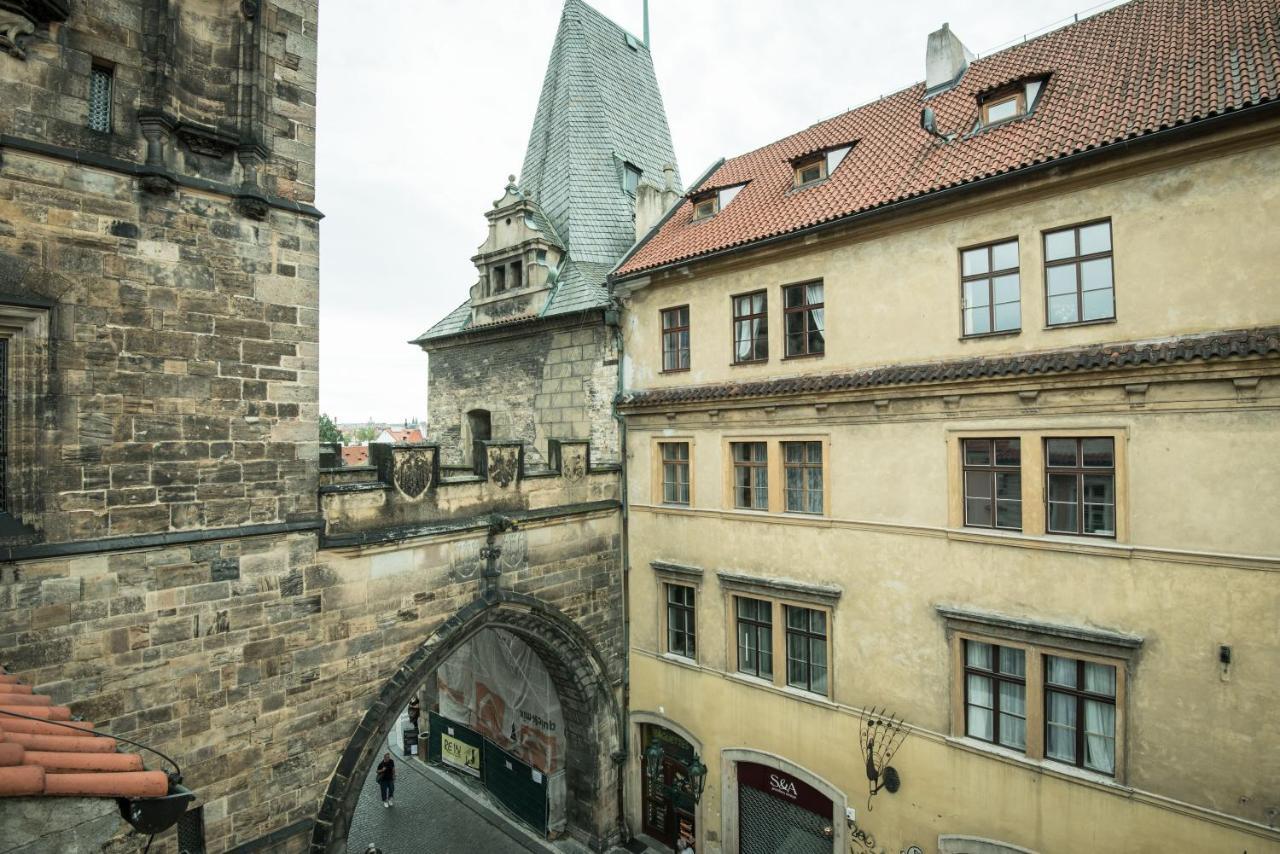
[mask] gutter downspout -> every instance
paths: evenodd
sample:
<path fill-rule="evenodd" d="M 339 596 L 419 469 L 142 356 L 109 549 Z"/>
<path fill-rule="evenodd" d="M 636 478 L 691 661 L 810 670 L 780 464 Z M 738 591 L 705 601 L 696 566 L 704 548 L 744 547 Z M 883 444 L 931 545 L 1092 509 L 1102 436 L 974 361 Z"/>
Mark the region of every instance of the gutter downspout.
<path fill-rule="evenodd" d="M 614 335 L 617 354 L 617 375 L 615 396 L 611 404 L 612 416 L 618 423 L 619 458 L 621 466 L 619 499 L 621 503 L 620 549 L 622 584 L 622 636 L 623 658 L 621 721 L 622 742 L 617 763 L 618 767 L 617 799 L 620 840 L 625 844 L 632 839 L 625 811 L 625 784 L 629 756 L 630 653 L 629 584 L 629 524 L 627 443 L 626 420 L 617 407 L 624 387 L 623 377 L 624 357 L 620 307 L 616 306 L 605 313 L 606 326 L 611 328 Z"/>

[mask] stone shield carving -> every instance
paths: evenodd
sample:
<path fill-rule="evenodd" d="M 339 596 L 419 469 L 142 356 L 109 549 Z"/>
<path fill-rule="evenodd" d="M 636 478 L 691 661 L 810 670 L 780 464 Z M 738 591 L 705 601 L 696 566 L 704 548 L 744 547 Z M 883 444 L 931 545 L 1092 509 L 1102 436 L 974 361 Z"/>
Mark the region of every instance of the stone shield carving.
<path fill-rule="evenodd" d="M 562 450 L 562 475 L 565 480 L 576 483 L 584 478 L 586 474 L 586 460 L 585 453 L 580 449 Z"/>
<path fill-rule="evenodd" d="M 396 455 L 393 477 L 396 488 L 408 498 L 418 499 L 432 484 L 432 453 L 427 450 L 410 450 Z"/>
<path fill-rule="evenodd" d="M 490 478 L 502 488 L 506 487 L 516 479 L 519 462 L 517 448 L 503 448 L 492 452 L 489 460 Z"/>
<path fill-rule="evenodd" d="M 501 552 L 498 562 L 502 572 L 516 572 L 525 568 L 527 564 L 527 535 L 524 531 L 516 530 L 504 534 L 500 542 Z"/>
<path fill-rule="evenodd" d="M 482 560 L 480 553 L 484 542 L 475 538 L 453 542 L 451 552 L 451 568 L 454 574 L 460 579 L 469 579 L 477 576 L 481 570 Z"/>

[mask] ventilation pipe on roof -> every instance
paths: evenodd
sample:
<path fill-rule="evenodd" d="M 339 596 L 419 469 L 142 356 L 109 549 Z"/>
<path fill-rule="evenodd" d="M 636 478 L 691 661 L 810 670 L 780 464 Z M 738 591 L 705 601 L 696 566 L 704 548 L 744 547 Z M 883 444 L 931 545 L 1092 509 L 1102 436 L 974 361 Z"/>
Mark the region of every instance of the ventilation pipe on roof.
<path fill-rule="evenodd" d="M 940 29 L 930 33 L 928 37 L 926 57 L 926 96 L 951 89 L 960 79 L 974 56 L 950 29 L 948 23 L 944 23 Z"/>

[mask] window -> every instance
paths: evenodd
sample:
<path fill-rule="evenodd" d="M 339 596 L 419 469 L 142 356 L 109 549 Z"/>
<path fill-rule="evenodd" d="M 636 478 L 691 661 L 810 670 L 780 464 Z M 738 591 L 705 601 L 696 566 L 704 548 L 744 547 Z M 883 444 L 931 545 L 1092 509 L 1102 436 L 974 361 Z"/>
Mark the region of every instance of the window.
<path fill-rule="evenodd" d="M 823 514 L 823 447 L 820 441 L 782 442 L 785 480 L 785 508 L 787 512 Z"/>
<path fill-rule="evenodd" d="M 492 293 L 498 293 L 504 291 L 506 287 L 506 268 L 502 265 L 497 265 L 492 270 Z"/>
<path fill-rule="evenodd" d="M 767 292 L 762 291 L 733 297 L 734 364 L 768 360 Z"/>
<path fill-rule="evenodd" d="M 113 70 L 107 66 L 94 65 L 90 71 L 88 127 L 93 130 L 108 133 L 112 131 L 112 106 Z"/>
<path fill-rule="evenodd" d="M 1045 438 L 1047 532 L 1052 533 L 1116 537 L 1115 440 L 1110 437 L 1091 438 Z"/>
<path fill-rule="evenodd" d="M 690 368 L 689 306 L 678 307 L 661 311 L 662 331 L 662 363 L 664 372 L 684 371 Z"/>
<path fill-rule="evenodd" d="M 7 486 L 8 478 L 8 458 L 7 451 L 8 443 L 9 379 L 8 338 L 0 336 L 0 514 L 8 513 L 8 503 Z"/>
<path fill-rule="evenodd" d="M 685 442 L 660 442 L 662 466 L 662 499 L 665 504 L 690 505 L 689 443 Z"/>
<path fill-rule="evenodd" d="M 511 263 L 510 268 L 510 287 L 514 289 L 522 288 L 523 284 L 523 265 L 522 261 L 518 260 Z"/>
<path fill-rule="evenodd" d="M 963 439 L 963 458 L 964 524 L 968 526 L 1021 530 L 1020 440 L 1016 438 L 996 439 Z"/>
<path fill-rule="evenodd" d="M 733 481 L 734 507 L 742 509 L 769 510 L 768 489 L 768 467 L 767 444 L 763 442 L 731 442 L 733 461 Z"/>
<path fill-rule="evenodd" d="M 824 326 L 824 303 L 823 282 L 818 282 L 788 286 L 783 289 L 785 319 L 785 354 L 787 358 L 823 354 L 825 349 Z"/>
<path fill-rule="evenodd" d="M 769 680 L 773 679 L 772 624 L 772 605 L 770 601 L 744 597 L 735 597 L 737 618 L 738 671 Z"/>
<path fill-rule="evenodd" d="M 1115 775 L 1116 743 L 1116 670 L 1114 666 L 1046 654 L 1044 658 L 1044 678 L 1045 752 L 1046 758 L 1110 775 Z"/>
<path fill-rule="evenodd" d="M 695 591 L 693 587 L 669 583 L 665 585 L 667 593 L 667 624 L 668 652 L 692 659 L 696 659 L 695 600 Z"/>
<path fill-rule="evenodd" d="M 795 166 L 795 186 L 799 187 L 822 180 L 827 176 L 825 158 L 817 157 L 800 163 Z"/>
<path fill-rule="evenodd" d="M 637 191 L 642 172 L 639 168 L 630 163 L 624 163 L 623 178 L 623 188 L 626 193 L 634 195 Z"/>
<path fill-rule="evenodd" d="M 1001 646 L 973 640 L 964 640 L 965 713 L 965 731 L 968 736 L 1021 751 L 1026 749 L 1026 654 L 1023 649 Z"/>
<path fill-rule="evenodd" d="M 1019 91 L 984 99 L 982 106 L 982 125 L 987 126 L 1019 116 L 1026 112 L 1024 96 L 1023 91 Z"/>
<path fill-rule="evenodd" d="M 1046 318 L 1049 326 L 1115 319 L 1111 228 L 1109 220 L 1045 233 L 1044 238 L 1046 290 Z"/>
<path fill-rule="evenodd" d="M 694 199 L 694 206 L 693 219 L 698 220 L 708 218 L 714 216 L 719 210 L 719 194 L 706 197 Z"/>
<path fill-rule="evenodd" d="M 963 250 L 961 254 L 963 331 L 964 336 L 975 336 L 998 332 L 1014 331 L 1020 329 L 1020 292 L 1018 242 L 1014 240 Z"/>
<path fill-rule="evenodd" d="M 809 608 L 785 605 L 787 658 L 787 685 L 823 695 L 827 695 L 827 646 L 826 615 L 823 611 Z"/>

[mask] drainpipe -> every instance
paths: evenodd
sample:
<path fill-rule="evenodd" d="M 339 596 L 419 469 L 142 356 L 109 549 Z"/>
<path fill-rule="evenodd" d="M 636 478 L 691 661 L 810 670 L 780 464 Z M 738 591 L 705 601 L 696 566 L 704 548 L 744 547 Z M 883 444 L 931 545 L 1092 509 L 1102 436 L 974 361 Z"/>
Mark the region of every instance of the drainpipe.
<path fill-rule="evenodd" d="M 625 793 L 626 765 L 629 755 L 630 647 L 629 592 L 629 526 L 627 440 L 626 420 L 618 411 L 618 400 L 624 389 L 623 373 L 624 365 L 623 335 L 621 325 L 621 306 L 615 302 L 605 314 L 606 326 L 613 330 L 617 355 L 617 373 L 615 398 L 612 404 L 612 415 L 618 424 L 619 446 L 621 469 L 620 495 L 622 524 L 620 538 L 622 581 L 622 617 L 623 676 L 620 732 L 623 736 L 618 763 L 619 772 L 617 790 L 620 836 L 623 843 L 630 841 L 631 837 L 625 812 Z"/>

